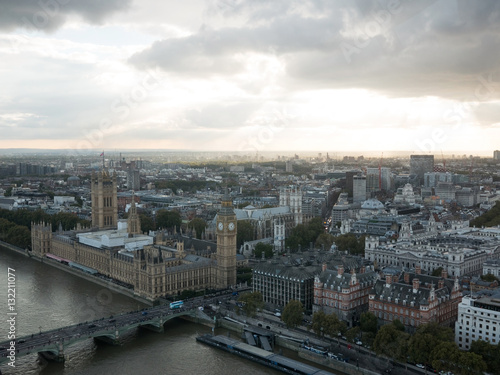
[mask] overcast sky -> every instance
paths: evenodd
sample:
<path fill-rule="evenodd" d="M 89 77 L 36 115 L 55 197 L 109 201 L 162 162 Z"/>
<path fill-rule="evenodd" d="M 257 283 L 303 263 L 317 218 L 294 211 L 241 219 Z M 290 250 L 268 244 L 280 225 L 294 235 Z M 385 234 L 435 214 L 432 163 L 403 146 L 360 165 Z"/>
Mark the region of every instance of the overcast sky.
<path fill-rule="evenodd" d="M 292 151 L 310 150 L 327 151 L 407 150 L 413 152 L 481 152 L 489 156 L 500 144 L 500 1 L 430 0 L 357 0 L 189 0 L 179 1 L 125 0 L 0 0 L 0 148 L 130 149 L 134 148 L 257 151 L 285 150 Z"/>

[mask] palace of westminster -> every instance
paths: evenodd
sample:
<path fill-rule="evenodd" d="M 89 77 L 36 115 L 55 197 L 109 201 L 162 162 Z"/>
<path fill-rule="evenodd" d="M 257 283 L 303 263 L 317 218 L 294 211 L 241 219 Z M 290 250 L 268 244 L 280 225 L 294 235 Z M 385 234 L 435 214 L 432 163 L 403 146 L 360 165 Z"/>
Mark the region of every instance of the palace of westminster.
<path fill-rule="evenodd" d="M 92 175 L 91 183 L 92 215 L 92 229 L 79 228 L 68 232 L 52 232 L 51 224 L 41 223 L 32 223 L 32 250 L 34 255 L 40 257 L 50 254 L 92 269 L 103 275 L 133 286 L 134 294 L 151 300 L 170 295 L 176 295 L 185 290 L 224 289 L 236 284 L 237 251 L 236 233 L 237 219 L 232 206 L 232 202 L 227 195 L 222 199 L 221 208 L 217 216 L 216 231 L 217 243 L 205 243 L 206 250 L 196 252 L 191 248 L 185 250 L 185 239 L 175 235 L 166 237 L 164 232 L 158 232 L 155 238 L 141 234 L 139 217 L 133 199 L 127 220 L 118 220 L 116 175 L 103 171 Z"/>

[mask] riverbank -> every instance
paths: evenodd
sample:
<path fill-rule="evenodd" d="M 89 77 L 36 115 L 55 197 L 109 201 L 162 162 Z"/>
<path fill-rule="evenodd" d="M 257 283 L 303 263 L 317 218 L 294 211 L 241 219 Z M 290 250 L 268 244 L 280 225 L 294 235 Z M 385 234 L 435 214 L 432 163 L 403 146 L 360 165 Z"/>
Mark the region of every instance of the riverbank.
<path fill-rule="evenodd" d="M 350 375 L 377 375 L 385 372 L 389 367 L 386 360 L 375 356 L 374 354 L 368 351 L 367 354 L 351 349 L 346 346 L 322 340 L 318 340 L 314 335 L 304 330 L 294 330 L 286 328 L 282 322 L 278 320 L 268 320 L 262 312 L 255 318 L 243 317 L 230 312 L 224 312 L 231 316 L 231 320 L 223 319 L 219 319 L 217 326 L 223 328 L 236 332 L 241 336 L 244 330 L 245 325 L 249 324 L 258 327 L 262 327 L 271 331 L 276 335 L 276 344 L 280 346 L 297 352 L 299 357 L 305 360 L 333 370 L 339 373 Z M 349 363 L 340 361 L 317 354 L 302 348 L 301 342 L 307 341 L 312 345 L 325 347 L 337 353 L 342 353 L 344 358 L 349 358 Z"/>
<path fill-rule="evenodd" d="M 99 277 L 88 274 L 82 271 L 57 262 L 57 261 L 46 258 L 41 258 L 32 254 L 29 252 L 20 248 L 2 241 L 0 241 L 0 248 L 6 249 L 20 255 L 22 255 L 36 261 L 43 263 L 91 282 L 106 288 L 113 292 L 119 293 L 126 296 L 134 299 L 139 302 L 149 306 L 153 306 L 153 302 L 144 298 L 135 295 L 133 290 L 121 286 L 109 281 L 101 279 Z"/>

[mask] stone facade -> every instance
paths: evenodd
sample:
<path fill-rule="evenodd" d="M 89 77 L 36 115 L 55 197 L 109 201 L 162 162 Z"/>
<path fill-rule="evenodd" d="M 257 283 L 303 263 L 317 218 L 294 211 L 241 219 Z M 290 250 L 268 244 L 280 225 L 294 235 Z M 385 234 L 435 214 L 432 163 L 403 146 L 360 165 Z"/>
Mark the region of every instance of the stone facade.
<path fill-rule="evenodd" d="M 455 324 L 455 341 L 459 348 L 463 350 L 469 350 L 473 341 L 481 340 L 497 346 L 500 341 L 500 293 L 497 291 L 489 295 L 478 295 L 464 296 L 461 302 L 458 306 L 458 318 Z"/>
<path fill-rule="evenodd" d="M 102 171 L 95 174 L 94 172 L 91 177 L 91 189 L 92 211 L 92 225 L 100 229 L 104 229 L 116 227 L 118 222 L 117 195 L 117 185 L 116 174 L 111 175 L 106 171 Z"/>
<path fill-rule="evenodd" d="M 184 243 L 193 241 L 178 235 L 153 245 L 153 237 L 140 235 L 140 222 L 133 202 L 130 213 L 127 228 L 99 231 L 95 229 L 79 230 L 53 234 L 51 225 L 43 223 L 39 224 L 32 223 L 32 250 L 34 255 L 42 257 L 49 253 L 58 257 L 63 258 L 63 262 L 73 262 L 95 270 L 100 274 L 120 281 L 132 286 L 135 294 L 153 300 L 163 297 L 177 295 L 185 290 L 224 289 L 236 284 L 236 220 L 230 199 L 225 198 L 219 213 L 219 223 L 217 237 L 217 244 L 210 243 L 198 254 L 194 251 L 184 249 Z M 92 206 L 99 214 L 92 213 L 93 223 L 107 226 L 115 220 L 110 212 L 116 207 L 116 176 L 110 177 L 104 172 L 97 177 L 93 176 L 92 183 L 97 190 L 93 191 L 92 198 L 98 201 Z M 161 245 L 162 242 L 170 245 Z M 115 190 L 110 192 L 106 189 Z"/>

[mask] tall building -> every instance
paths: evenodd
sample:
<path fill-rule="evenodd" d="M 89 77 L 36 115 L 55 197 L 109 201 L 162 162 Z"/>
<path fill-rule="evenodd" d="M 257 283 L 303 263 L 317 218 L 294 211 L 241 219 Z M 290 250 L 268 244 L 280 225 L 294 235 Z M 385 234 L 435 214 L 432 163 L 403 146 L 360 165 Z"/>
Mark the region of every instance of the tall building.
<path fill-rule="evenodd" d="M 417 179 L 420 185 L 423 185 L 424 179 L 424 175 L 427 171 L 429 173 L 434 171 L 434 155 L 410 155 L 410 174 L 414 174 L 418 177 Z"/>
<path fill-rule="evenodd" d="M 139 215 L 137 214 L 137 210 L 134 197 L 132 199 L 131 206 L 128 213 L 129 214 L 127 222 L 127 231 L 130 237 L 136 234 L 141 234 L 141 224 Z"/>
<path fill-rule="evenodd" d="M 237 225 L 237 218 L 232 205 L 232 201 L 226 193 L 221 203 L 221 209 L 217 217 L 217 282 L 218 288 L 223 289 L 236 284 L 236 247 Z"/>
<path fill-rule="evenodd" d="M 500 150 L 495 150 L 493 154 L 493 159 L 496 160 L 500 160 Z"/>
<path fill-rule="evenodd" d="M 92 226 L 101 229 L 117 228 L 118 220 L 117 197 L 117 185 L 116 174 L 111 175 L 106 171 L 102 170 L 96 174 L 92 172 L 91 181 L 92 218 Z"/>
<path fill-rule="evenodd" d="M 387 191 L 392 190 L 393 186 L 392 178 L 391 173 L 391 169 L 388 167 L 381 167 L 379 172 L 379 168 L 367 168 L 366 172 L 367 184 L 367 192 L 371 193 L 372 192 L 379 191 L 381 186 L 381 189 Z M 381 183 L 379 183 L 379 174 L 381 178 Z"/>
<path fill-rule="evenodd" d="M 366 200 L 367 192 L 367 181 L 365 176 L 354 176 L 353 179 L 353 201 L 354 203 L 358 202 L 362 202 Z"/>
<path fill-rule="evenodd" d="M 140 190 L 140 177 L 139 170 L 136 169 L 131 166 L 130 166 L 127 171 L 127 189 L 136 191 Z"/>
<path fill-rule="evenodd" d="M 290 212 L 294 215 L 295 225 L 302 224 L 303 222 L 302 202 L 302 198 L 303 194 L 301 188 L 296 186 L 289 187 L 280 187 L 280 206 L 290 206 Z"/>
<path fill-rule="evenodd" d="M 437 186 L 439 182 L 448 182 L 453 183 L 453 174 L 449 172 L 427 172 L 425 173 L 424 174 L 424 186 L 427 187 L 435 187 Z"/>

